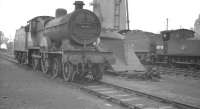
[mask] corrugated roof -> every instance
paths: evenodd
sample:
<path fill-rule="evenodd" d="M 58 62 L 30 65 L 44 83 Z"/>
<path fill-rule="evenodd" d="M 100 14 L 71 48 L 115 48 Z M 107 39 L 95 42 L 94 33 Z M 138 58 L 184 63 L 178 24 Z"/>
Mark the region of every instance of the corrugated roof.
<path fill-rule="evenodd" d="M 150 44 L 153 43 L 160 44 L 162 41 L 162 39 L 161 39 L 159 34 L 156 34 L 152 33 L 139 30 L 135 30 L 131 31 L 124 35 L 126 36 L 125 41 L 128 43 L 132 43 L 134 51 L 139 52 L 149 52 L 150 50 Z"/>

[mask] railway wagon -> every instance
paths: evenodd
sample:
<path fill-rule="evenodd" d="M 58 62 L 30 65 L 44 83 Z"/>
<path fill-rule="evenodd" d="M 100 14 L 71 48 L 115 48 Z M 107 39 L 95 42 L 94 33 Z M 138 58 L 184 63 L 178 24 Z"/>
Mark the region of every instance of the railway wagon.
<path fill-rule="evenodd" d="M 175 65 L 179 67 L 194 67 L 199 68 L 200 62 L 200 40 L 196 40 L 192 39 L 194 36 L 194 32 L 190 30 L 180 29 L 180 30 L 162 31 L 161 33 L 163 41 L 163 45 L 164 47 L 162 51 L 163 52 L 157 53 L 156 62 L 159 63 L 166 63 L 169 65 Z"/>
<path fill-rule="evenodd" d="M 101 25 L 99 20 L 96 15 L 92 12 L 83 8 L 84 3 L 81 1 L 77 1 L 73 4 L 75 5 L 75 9 L 73 12 L 68 14 L 66 10 L 62 9 L 57 9 L 55 17 L 47 16 L 38 16 L 28 21 L 27 25 L 20 28 L 16 32 L 14 43 L 14 52 L 16 60 L 20 63 L 25 64 L 31 65 L 35 71 L 41 69 L 45 73 L 50 74 L 54 78 L 60 76 L 64 78 L 64 80 L 69 81 L 81 80 L 85 78 L 89 78 L 93 80 L 101 80 L 104 72 L 105 63 L 111 64 L 115 62 L 112 52 L 99 49 L 98 44 L 98 40 L 100 36 L 101 29 Z"/>

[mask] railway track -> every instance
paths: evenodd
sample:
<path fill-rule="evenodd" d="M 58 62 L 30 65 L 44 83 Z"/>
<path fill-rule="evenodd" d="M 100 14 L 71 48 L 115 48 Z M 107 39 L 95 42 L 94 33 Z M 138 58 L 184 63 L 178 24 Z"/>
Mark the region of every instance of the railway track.
<path fill-rule="evenodd" d="M 71 83 L 65 82 L 63 83 L 69 84 L 78 88 L 88 93 L 96 96 L 100 98 L 119 105 L 126 108 L 131 109 L 200 109 L 200 107 L 198 107 L 170 100 L 162 98 L 148 94 L 130 89 L 104 82 L 100 81 L 101 82 L 94 82 L 90 83 L 86 82 L 77 82 Z M 3 58 L 6 59 L 12 62 L 17 62 L 11 57 L 7 56 Z"/>
<path fill-rule="evenodd" d="M 159 71 L 166 73 L 176 72 L 180 73 L 184 72 L 188 72 L 191 73 L 196 71 L 194 71 L 189 69 L 183 68 L 175 68 L 163 67 L 159 67 Z"/>
<path fill-rule="evenodd" d="M 88 84 L 80 83 L 82 84 L 76 83 L 71 83 L 75 86 L 76 86 L 82 90 L 86 91 L 86 92 L 94 95 L 100 98 L 102 98 L 108 101 L 119 105 L 129 109 L 200 109 L 199 107 L 197 107 L 185 104 L 179 103 L 178 102 L 169 100 L 155 96 L 141 92 L 126 88 L 108 83 L 102 82 L 98 82 L 94 83 L 90 83 Z"/>
<path fill-rule="evenodd" d="M 200 78 L 200 70 L 198 69 L 193 69 L 183 68 L 169 67 L 161 67 L 159 66 L 157 70 L 159 72 L 162 74 L 172 74 L 179 75 L 180 74 L 185 76 L 189 76 L 195 78 Z"/>

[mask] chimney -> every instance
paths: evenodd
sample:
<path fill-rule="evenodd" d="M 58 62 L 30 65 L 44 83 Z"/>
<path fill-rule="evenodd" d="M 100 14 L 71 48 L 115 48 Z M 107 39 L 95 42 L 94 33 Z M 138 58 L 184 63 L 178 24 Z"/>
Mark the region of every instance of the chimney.
<path fill-rule="evenodd" d="M 75 1 L 74 6 L 75 4 L 75 10 L 83 9 L 83 5 L 86 5 L 82 2 L 84 1 Z"/>

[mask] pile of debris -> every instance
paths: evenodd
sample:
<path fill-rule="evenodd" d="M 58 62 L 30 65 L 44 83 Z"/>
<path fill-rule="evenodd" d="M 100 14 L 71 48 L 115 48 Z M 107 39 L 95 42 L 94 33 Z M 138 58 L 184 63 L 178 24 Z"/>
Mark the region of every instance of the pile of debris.
<path fill-rule="evenodd" d="M 160 81 L 158 80 L 162 78 L 161 77 L 160 73 L 157 69 L 157 67 L 153 66 L 148 66 L 147 68 L 146 66 L 146 71 L 141 72 L 137 71 L 125 72 L 118 73 L 120 72 L 116 73 L 108 73 L 114 76 L 116 76 L 122 78 L 128 79 L 141 80 L 145 80 L 156 81 Z"/>

